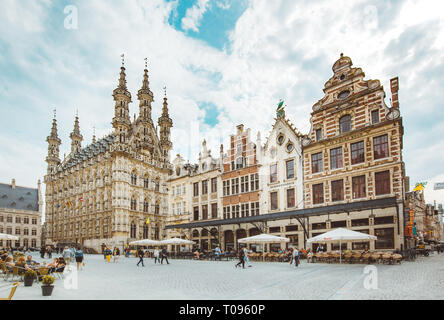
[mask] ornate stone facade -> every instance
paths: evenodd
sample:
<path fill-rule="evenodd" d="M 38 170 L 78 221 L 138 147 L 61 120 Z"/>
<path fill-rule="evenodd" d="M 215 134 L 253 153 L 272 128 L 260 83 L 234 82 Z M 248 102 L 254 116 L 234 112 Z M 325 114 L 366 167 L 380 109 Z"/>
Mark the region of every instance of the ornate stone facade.
<path fill-rule="evenodd" d="M 401 248 L 403 241 L 404 164 L 402 158 L 402 147 L 403 127 L 399 112 L 398 93 L 398 77 L 391 80 L 393 107 L 389 108 L 384 102 L 385 92 L 378 80 L 364 80 L 365 75 L 361 68 L 353 68 L 351 59 L 342 55 L 333 66 L 333 75 L 326 83 L 324 89 L 325 96 L 314 105 L 311 117 L 312 129 L 304 141 L 304 196 L 305 208 L 312 208 L 394 197 L 397 204 L 392 207 L 335 214 L 328 217 L 322 216 L 311 219 L 310 236 L 322 233 L 331 228 L 341 226 L 376 235 L 379 239 L 376 243 L 376 249 L 386 249 Z M 375 249 L 372 242 L 369 249 Z"/>
<path fill-rule="evenodd" d="M 62 162 L 59 157 L 59 148 L 61 141 L 57 134 L 57 123 L 54 117 L 51 133 L 48 139 L 47 173 L 45 177 L 46 189 L 46 241 L 53 244 L 78 243 L 99 251 L 102 244 L 122 247 L 128 242 L 134 239 L 149 238 L 158 239 L 162 237 L 168 209 L 167 180 L 172 168 L 169 158 L 172 146 L 170 136 L 172 121 L 169 117 L 166 93 L 163 100 L 162 116 L 158 119 L 159 135 L 151 117 L 151 105 L 154 100 L 148 81 L 148 69 L 144 70 L 142 86 L 138 92 L 139 108 L 139 116 L 130 122 L 129 107 L 131 95 L 126 86 L 125 69 L 122 64 L 118 86 L 113 92 L 115 111 L 112 123 L 114 131 L 104 138 L 97 141 L 93 137 L 93 142 L 84 148 L 81 147 L 82 138 L 77 115 L 75 120 L 74 129 L 71 135 L 71 152 Z"/>

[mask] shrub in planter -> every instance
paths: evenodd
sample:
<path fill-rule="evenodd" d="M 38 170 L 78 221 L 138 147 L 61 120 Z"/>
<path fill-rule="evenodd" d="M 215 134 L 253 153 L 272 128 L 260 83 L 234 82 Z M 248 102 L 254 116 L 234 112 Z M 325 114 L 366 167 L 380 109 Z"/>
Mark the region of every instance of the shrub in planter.
<path fill-rule="evenodd" d="M 31 270 L 27 270 L 24 274 L 24 285 L 27 286 L 32 286 L 34 279 L 38 278 L 37 277 L 37 273 L 35 271 Z"/>
<path fill-rule="evenodd" d="M 54 281 L 55 278 L 49 275 L 45 275 L 42 279 L 42 295 L 45 296 L 50 296 L 52 293 L 54 286 L 52 285 Z"/>

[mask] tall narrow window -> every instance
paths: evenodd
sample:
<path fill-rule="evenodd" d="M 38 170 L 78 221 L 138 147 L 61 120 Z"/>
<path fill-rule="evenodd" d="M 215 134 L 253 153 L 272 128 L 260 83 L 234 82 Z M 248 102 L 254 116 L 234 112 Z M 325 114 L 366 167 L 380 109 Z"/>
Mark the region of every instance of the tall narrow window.
<path fill-rule="evenodd" d="M 390 172 L 389 170 L 381 172 L 375 173 L 375 189 L 376 195 L 380 195 L 389 194 L 390 192 Z"/>
<path fill-rule="evenodd" d="M 340 134 L 341 133 L 349 132 L 351 129 L 351 119 L 350 115 L 346 115 L 342 117 L 341 117 L 339 121 L 340 130 Z"/>
<path fill-rule="evenodd" d="M 275 210 L 278 209 L 278 193 L 276 192 L 271 192 L 270 195 L 270 208 L 271 210 Z"/>
<path fill-rule="evenodd" d="M 314 132 L 316 132 L 316 141 L 320 141 L 322 138 L 322 130 L 320 129 L 318 129 Z"/>
<path fill-rule="evenodd" d="M 371 113 L 372 124 L 376 124 L 379 123 L 379 110 L 373 110 Z"/>
<path fill-rule="evenodd" d="M 293 188 L 291 189 L 287 189 L 287 208 L 291 208 L 295 207 L 295 189 Z"/>
<path fill-rule="evenodd" d="M 312 161 L 312 173 L 317 173 L 322 171 L 323 170 L 322 161 L 322 152 L 314 154 L 313 153 L 311 157 Z"/>
<path fill-rule="evenodd" d="M 286 161 L 286 175 L 287 179 L 293 179 L 295 177 L 294 172 L 294 160 L 290 160 Z"/>
<path fill-rule="evenodd" d="M 312 186 L 313 192 L 313 204 L 319 204 L 324 202 L 324 196 L 323 183 L 319 184 L 316 184 Z"/>
<path fill-rule="evenodd" d="M 340 148 L 335 148 L 330 150 L 330 166 L 332 170 L 335 169 L 341 168 L 343 167 L 342 154 L 342 147 L 338 147 Z"/>
<path fill-rule="evenodd" d="M 270 165 L 270 183 L 278 182 L 277 181 L 277 164 L 274 164 Z"/>
<path fill-rule="evenodd" d="M 374 159 L 378 159 L 385 158 L 389 156 L 388 147 L 388 137 L 387 135 L 383 135 L 378 137 L 373 138 L 374 155 Z"/>
<path fill-rule="evenodd" d="M 366 197 L 366 191 L 365 176 L 363 175 L 361 176 L 353 177 L 352 180 L 352 186 L 353 198 L 355 199 L 362 198 Z"/>
<path fill-rule="evenodd" d="M 212 205 L 211 203 L 211 218 L 213 219 L 217 218 L 217 203 L 213 203 Z"/>
<path fill-rule="evenodd" d="M 365 161 L 364 148 L 364 142 L 362 141 L 359 142 L 351 144 L 351 162 L 352 166 L 354 164 L 362 163 Z"/>
<path fill-rule="evenodd" d="M 193 184 L 193 196 L 195 196 L 195 197 L 199 195 L 199 186 L 198 182 L 197 182 Z"/>
<path fill-rule="evenodd" d="M 208 218 L 208 205 L 202 205 L 202 218 L 203 220 L 207 220 Z"/>
<path fill-rule="evenodd" d="M 194 207 L 193 210 L 193 220 L 199 220 L 199 207 Z"/>
<path fill-rule="evenodd" d="M 235 179 L 231 179 L 231 194 L 234 195 L 239 193 L 239 179 L 237 178 L 233 178 Z"/>
<path fill-rule="evenodd" d="M 344 200 L 344 194 L 343 181 L 342 179 L 340 180 L 336 180 L 331 182 L 331 187 L 332 201 L 340 201 Z"/>
<path fill-rule="evenodd" d="M 217 192 L 217 178 L 212 178 L 211 181 L 211 192 L 213 193 Z"/>
<path fill-rule="evenodd" d="M 204 180 L 203 182 L 202 180 L 202 193 L 203 195 L 208 193 L 208 180 Z"/>

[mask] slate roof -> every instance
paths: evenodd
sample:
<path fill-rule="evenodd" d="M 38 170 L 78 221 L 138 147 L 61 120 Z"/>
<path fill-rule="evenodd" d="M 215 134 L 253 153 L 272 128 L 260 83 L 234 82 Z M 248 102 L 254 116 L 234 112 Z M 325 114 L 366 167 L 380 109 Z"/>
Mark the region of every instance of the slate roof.
<path fill-rule="evenodd" d="M 16 186 L 14 190 L 10 184 L 4 184 L 0 183 L 0 208 L 15 209 L 20 210 L 35 211 L 39 211 L 38 200 L 38 189 Z"/>
<path fill-rule="evenodd" d="M 110 149 L 110 145 L 114 142 L 114 136 L 115 135 L 111 134 L 87 146 L 76 153 L 65 162 L 63 163 L 61 168 L 64 169 L 70 168 L 97 155 L 100 153 L 104 153 Z"/>

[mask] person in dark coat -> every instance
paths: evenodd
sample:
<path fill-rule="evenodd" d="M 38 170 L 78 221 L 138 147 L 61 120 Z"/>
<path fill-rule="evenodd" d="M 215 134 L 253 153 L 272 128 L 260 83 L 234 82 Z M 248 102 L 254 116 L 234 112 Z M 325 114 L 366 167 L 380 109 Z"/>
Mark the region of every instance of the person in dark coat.
<path fill-rule="evenodd" d="M 161 251 L 161 264 L 163 264 L 163 261 L 165 258 L 168 265 L 169 263 L 167 255 L 167 252 L 165 248 L 164 247 Z"/>
<path fill-rule="evenodd" d="M 235 266 L 236 268 L 241 266 L 240 265 L 242 264 L 242 267 L 245 268 L 244 249 L 243 251 L 242 247 L 240 250 L 239 248 L 238 255 L 239 261 Z"/>
<path fill-rule="evenodd" d="M 137 264 L 138 267 L 140 263 L 142 263 L 142 267 L 144 267 L 144 263 L 143 259 L 144 255 L 144 252 L 141 248 L 138 250 L 138 254 L 139 260 Z"/>
<path fill-rule="evenodd" d="M 40 250 L 40 255 L 43 260 L 44 258 L 44 254 L 45 256 L 46 251 L 45 247 L 42 246 Z"/>

